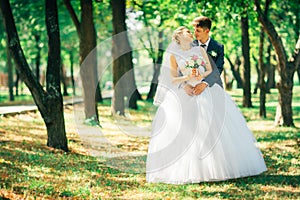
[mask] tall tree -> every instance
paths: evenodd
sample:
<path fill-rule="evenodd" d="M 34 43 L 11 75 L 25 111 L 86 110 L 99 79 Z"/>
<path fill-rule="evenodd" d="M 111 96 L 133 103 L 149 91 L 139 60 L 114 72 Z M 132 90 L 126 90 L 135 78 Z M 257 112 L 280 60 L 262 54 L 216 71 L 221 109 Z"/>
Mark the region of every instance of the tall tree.
<path fill-rule="evenodd" d="M 49 93 L 48 97 L 52 98 L 54 99 L 46 100 L 46 107 L 48 112 L 43 116 L 47 119 L 52 119 L 49 121 L 45 121 L 48 130 L 48 140 L 47 145 L 61 148 L 64 150 L 68 150 L 67 143 L 65 128 L 64 116 L 63 107 L 63 100 L 61 92 L 60 78 L 61 62 L 61 54 L 60 37 L 59 30 L 58 17 L 57 0 L 46 0 L 45 2 L 46 16 L 45 14 L 48 40 L 48 57 L 46 77 L 46 89 Z"/>
<path fill-rule="evenodd" d="M 74 68 L 73 63 L 74 65 L 73 59 L 73 55 L 72 51 L 69 51 L 70 59 L 70 67 L 71 81 L 73 93 L 74 97 L 76 94 L 75 84 L 74 73 Z"/>
<path fill-rule="evenodd" d="M 259 68 L 260 74 L 259 78 L 260 96 L 260 108 L 259 115 L 264 118 L 266 118 L 266 107 L 265 107 L 267 87 L 266 84 L 265 79 L 266 71 L 267 73 L 266 65 L 263 60 L 264 50 L 264 42 L 265 34 L 262 27 L 261 26 L 260 35 L 259 54 Z M 265 4 L 264 15 L 267 16 L 270 3 L 271 0 L 266 0 Z"/>
<path fill-rule="evenodd" d="M 7 33 L 9 47 L 16 64 L 16 67 L 20 74 L 20 76 L 30 90 L 34 100 L 43 118 L 47 128 L 47 132 L 48 136 L 47 145 L 51 147 L 68 151 L 67 139 L 65 129 L 63 110 L 63 104 L 61 92 L 59 75 L 60 69 L 60 41 L 58 21 L 56 0 L 46 0 L 45 6 L 46 8 L 46 22 L 48 37 L 48 43 L 49 49 L 48 54 L 47 77 L 46 75 L 47 81 L 46 90 L 44 90 L 41 84 L 37 81 L 29 67 L 20 43 L 13 16 L 9 0 L 2 0 L 0 6 L 0 10 Z"/>
<path fill-rule="evenodd" d="M 80 0 L 81 14 L 81 22 L 78 18 L 72 5 L 70 0 L 64 0 L 64 4 L 65 4 L 75 25 L 78 34 L 80 45 L 80 66 L 81 64 L 80 72 L 83 88 L 84 97 L 85 115 L 86 119 L 91 120 L 96 123 L 99 123 L 99 117 L 97 107 L 97 96 L 101 101 L 102 99 L 100 88 L 98 83 L 97 62 L 96 33 L 94 23 L 93 11 L 93 7 L 92 0 Z"/>
<path fill-rule="evenodd" d="M 275 71 L 276 67 L 275 65 L 271 63 L 272 55 L 271 56 L 272 45 L 268 37 L 267 57 L 266 61 L 267 71 L 267 76 L 266 89 L 267 93 L 268 93 L 272 92 L 269 90 L 272 88 L 276 88 L 275 79 Z"/>
<path fill-rule="evenodd" d="M 126 30 L 127 30 L 125 21 L 126 17 L 126 0 L 111 0 L 110 3 L 112 8 L 113 20 L 112 19 L 113 25 L 112 52 L 113 62 L 113 77 L 114 91 L 114 95 L 112 99 L 112 113 L 114 114 L 125 115 L 125 103 L 124 99 L 126 96 L 129 100 L 129 108 L 137 108 L 137 100 L 139 95 L 136 88 L 133 68 L 132 57 L 132 51 L 131 47 L 129 43 L 128 36 Z"/>
<path fill-rule="evenodd" d="M 244 71 L 243 90 L 243 107 L 252 107 L 251 96 L 251 81 L 250 79 L 251 75 L 250 56 L 250 51 L 249 30 L 248 13 L 247 9 L 248 5 L 245 4 L 244 10 L 241 17 L 242 40 L 242 51 L 243 59 Z"/>
<path fill-rule="evenodd" d="M 259 71 L 258 76 L 259 78 L 258 83 L 260 90 L 260 104 L 259 115 L 264 118 L 266 118 L 266 109 L 265 105 L 266 99 L 266 87 L 265 78 L 266 70 L 266 66 L 263 60 L 264 46 L 264 32 L 262 28 L 261 27 L 260 35 L 259 54 L 258 67 L 259 65 L 258 73 Z"/>
<path fill-rule="evenodd" d="M 257 60 L 257 58 L 253 55 L 252 54 L 252 58 L 255 64 L 255 66 L 257 73 L 257 79 L 254 90 L 253 89 L 253 94 L 257 94 L 257 92 L 259 88 L 260 79 L 261 73 L 259 64 L 259 60 Z M 261 39 L 260 41 L 260 46 L 261 44 Z"/>
<path fill-rule="evenodd" d="M 300 47 L 300 35 L 298 41 L 299 44 L 296 45 L 292 60 L 288 61 L 284 45 L 283 46 L 282 40 L 275 28 L 274 24 L 269 20 L 268 16 L 264 14 L 260 6 L 260 0 L 254 0 L 258 17 L 258 19 L 262 26 L 264 30 L 270 39 L 276 53 L 278 62 L 277 67 L 280 76 L 280 80 L 277 86 L 279 91 L 279 99 L 278 97 L 280 107 L 278 107 L 282 116 L 284 126 L 294 126 L 293 117 L 292 107 L 293 81 L 293 77 L 296 70 L 300 63 L 300 56 L 299 51 Z"/>

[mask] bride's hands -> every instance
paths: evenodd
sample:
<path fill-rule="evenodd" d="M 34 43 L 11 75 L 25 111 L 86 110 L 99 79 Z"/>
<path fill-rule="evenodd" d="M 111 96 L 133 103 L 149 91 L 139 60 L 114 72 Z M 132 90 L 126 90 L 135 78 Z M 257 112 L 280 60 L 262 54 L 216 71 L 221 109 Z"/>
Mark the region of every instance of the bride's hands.
<path fill-rule="evenodd" d="M 202 80 L 203 78 L 204 77 L 200 74 L 199 74 L 195 76 L 196 80 L 199 81 L 197 80 Z"/>
<path fill-rule="evenodd" d="M 188 96 L 193 96 L 194 94 L 193 95 L 194 89 L 194 87 L 190 86 L 192 85 L 187 84 L 182 88 L 185 90 L 186 94 L 190 95 Z"/>
<path fill-rule="evenodd" d="M 204 91 L 207 86 L 208 88 L 208 84 L 204 82 L 200 82 L 202 83 L 197 84 L 194 88 L 193 94 L 195 95 L 199 95 L 200 94 Z"/>

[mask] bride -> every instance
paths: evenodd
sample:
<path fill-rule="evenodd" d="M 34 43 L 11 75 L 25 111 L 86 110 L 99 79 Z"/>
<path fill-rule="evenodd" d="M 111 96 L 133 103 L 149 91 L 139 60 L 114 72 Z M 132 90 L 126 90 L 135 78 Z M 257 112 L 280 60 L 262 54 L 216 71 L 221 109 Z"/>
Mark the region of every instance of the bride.
<path fill-rule="evenodd" d="M 257 175 L 267 170 L 264 160 L 253 135 L 247 126 L 245 119 L 232 99 L 218 84 L 206 88 L 200 95 L 189 96 L 180 86 L 183 82 L 193 86 L 199 83 L 212 72 L 212 67 L 206 52 L 202 47 L 192 47 L 193 36 L 187 28 L 183 27 L 179 27 L 173 34 L 173 41 L 169 46 L 165 54 L 159 84 L 154 103 L 159 106 L 152 124 L 152 132 L 149 144 L 146 168 L 146 180 L 149 182 L 160 182 L 174 184 L 197 183 L 207 181 L 218 181 L 248 176 Z"/>

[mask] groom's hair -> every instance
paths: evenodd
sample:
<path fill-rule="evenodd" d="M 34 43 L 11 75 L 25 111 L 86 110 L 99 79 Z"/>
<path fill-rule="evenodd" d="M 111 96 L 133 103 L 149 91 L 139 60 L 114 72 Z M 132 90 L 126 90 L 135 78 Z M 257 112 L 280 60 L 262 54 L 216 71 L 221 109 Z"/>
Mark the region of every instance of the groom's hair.
<path fill-rule="evenodd" d="M 204 29 L 209 29 L 210 31 L 212 22 L 210 18 L 203 16 L 198 17 L 194 18 L 193 23 L 192 21 L 193 25 L 193 26 L 200 27 Z"/>

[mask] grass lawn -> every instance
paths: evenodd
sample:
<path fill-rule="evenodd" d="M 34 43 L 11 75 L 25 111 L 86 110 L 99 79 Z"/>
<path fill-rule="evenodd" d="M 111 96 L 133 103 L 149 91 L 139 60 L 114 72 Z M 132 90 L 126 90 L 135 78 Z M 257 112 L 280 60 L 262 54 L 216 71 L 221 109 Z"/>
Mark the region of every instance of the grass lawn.
<path fill-rule="evenodd" d="M 150 184 L 145 181 L 145 161 L 147 152 L 148 140 L 147 134 L 151 131 L 151 122 L 156 108 L 149 102 L 143 101 L 139 102 L 139 111 L 129 110 L 127 118 L 115 118 L 110 115 L 110 102 L 106 101 L 99 106 L 102 128 L 88 127 L 81 123 L 82 109 L 80 105 L 65 107 L 66 130 L 68 135 L 70 152 L 66 153 L 45 146 L 47 137 L 44 123 L 38 112 L 33 112 L 0 118 L 0 198 L 19 199 L 198 199 L 300 199 L 300 162 L 299 143 L 300 129 L 287 127 L 274 127 L 273 123 L 277 102 L 277 89 L 267 96 L 267 119 L 263 120 L 258 117 L 259 108 L 258 95 L 253 95 L 253 102 L 254 108 L 241 108 L 250 128 L 256 137 L 265 159 L 269 171 L 258 176 L 219 182 L 182 185 L 156 184 Z M 300 128 L 300 86 L 295 87 L 293 105 L 295 125 Z M 242 100 L 242 90 L 234 90 L 229 92 L 240 107 Z"/>

